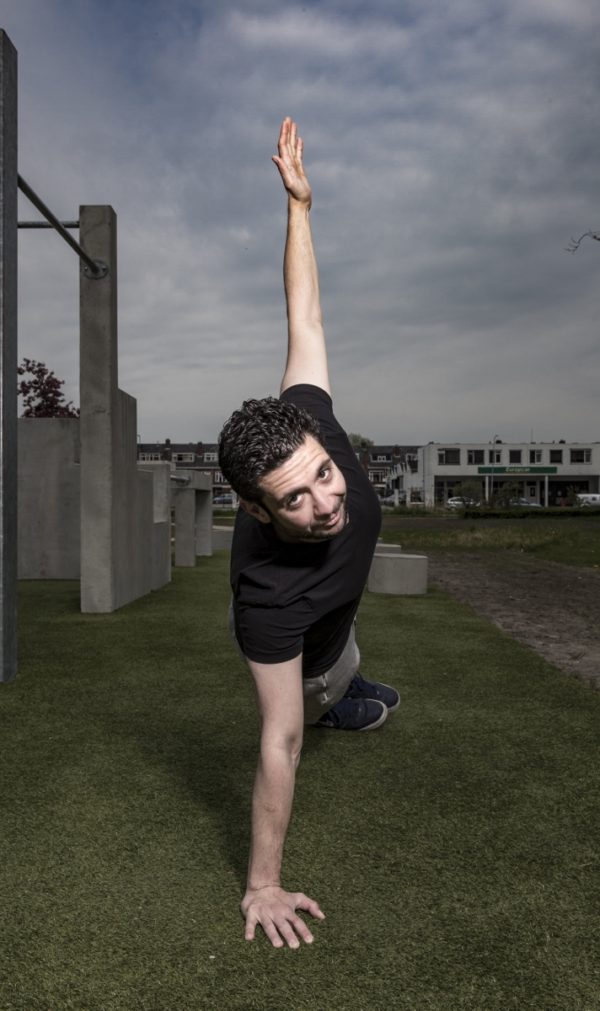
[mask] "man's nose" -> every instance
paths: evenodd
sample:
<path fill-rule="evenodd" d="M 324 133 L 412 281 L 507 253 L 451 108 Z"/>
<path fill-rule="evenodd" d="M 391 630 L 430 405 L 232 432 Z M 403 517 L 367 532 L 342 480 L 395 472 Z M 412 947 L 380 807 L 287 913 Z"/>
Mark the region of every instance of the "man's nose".
<path fill-rule="evenodd" d="M 335 512 L 338 499 L 329 492 L 319 492 L 315 494 L 315 512 L 318 517 L 325 517 Z"/>

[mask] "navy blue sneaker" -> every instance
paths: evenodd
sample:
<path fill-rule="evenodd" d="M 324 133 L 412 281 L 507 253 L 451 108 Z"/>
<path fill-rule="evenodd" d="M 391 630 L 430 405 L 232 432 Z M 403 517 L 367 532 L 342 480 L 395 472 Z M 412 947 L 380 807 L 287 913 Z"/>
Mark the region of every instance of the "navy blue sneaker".
<path fill-rule="evenodd" d="M 369 730 L 376 729 L 385 721 L 388 711 L 386 707 L 382 702 L 365 699 L 356 699 L 344 698 L 331 708 L 317 721 L 316 725 L 341 730 Z"/>
<path fill-rule="evenodd" d="M 384 704 L 389 712 L 395 711 L 400 704 L 400 697 L 398 692 L 392 687 L 382 683 L 376 682 L 370 682 L 365 680 L 358 672 L 352 680 L 343 698 L 355 700 L 371 700 L 380 702 Z"/>

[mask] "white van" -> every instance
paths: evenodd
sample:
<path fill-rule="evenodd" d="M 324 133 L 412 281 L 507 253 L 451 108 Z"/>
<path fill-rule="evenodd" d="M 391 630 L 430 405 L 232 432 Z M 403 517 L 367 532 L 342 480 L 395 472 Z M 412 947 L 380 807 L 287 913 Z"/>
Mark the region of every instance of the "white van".
<path fill-rule="evenodd" d="M 600 506 L 600 494 L 596 493 L 581 493 L 577 495 L 577 504 L 581 506 Z"/>

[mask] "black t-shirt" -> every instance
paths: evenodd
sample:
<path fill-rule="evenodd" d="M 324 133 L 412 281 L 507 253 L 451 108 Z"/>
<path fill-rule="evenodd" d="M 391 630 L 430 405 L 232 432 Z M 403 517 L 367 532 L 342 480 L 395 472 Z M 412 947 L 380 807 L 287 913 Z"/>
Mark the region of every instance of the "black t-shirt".
<path fill-rule="evenodd" d="M 231 570 L 236 635 L 246 658 L 261 663 L 280 663 L 303 654 L 303 676 L 308 677 L 323 673 L 335 663 L 345 646 L 367 578 L 381 522 L 381 513 L 378 499 L 345 433 L 334 417 L 330 395 L 318 387 L 303 384 L 288 388 L 280 397 L 306 409 L 319 423 L 324 443 L 330 456 L 343 473 L 347 486 L 347 522 L 343 530 L 329 541 L 287 543 L 278 539 L 271 524 L 263 524 L 240 508 L 237 515 L 232 545 Z"/>

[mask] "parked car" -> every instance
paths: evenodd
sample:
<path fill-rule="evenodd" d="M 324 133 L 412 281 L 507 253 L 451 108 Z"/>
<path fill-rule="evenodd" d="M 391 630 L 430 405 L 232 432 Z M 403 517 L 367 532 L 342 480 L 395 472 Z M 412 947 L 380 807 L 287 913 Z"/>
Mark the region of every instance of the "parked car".
<path fill-rule="evenodd" d="M 232 493 L 221 493 L 213 496 L 213 506 L 226 507 L 233 507 L 234 503 L 234 499 Z"/>
<path fill-rule="evenodd" d="M 396 501 L 394 493 L 393 493 L 380 498 L 380 504 L 383 506 L 390 506 L 392 507 L 396 505 Z M 398 491 L 398 505 L 403 505 L 406 501 L 406 493 L 402 491 Z"/>
<path fill-rule="evenodd" d="M 480 502 L 473 499 L 460 496 L 455 496 L 448 499 L 446 504 L 446 508 L 453 509 L 457 509 L 469 507 L 476 507 L 480 505 Z"/>
<path fill-rule="evenodd" d="M 577 496 L 577 504 L 584 507 L 600 506 L 600 494 L 594 493 L 579 493 Z"/>
<path fill-rule="evenodd" d="M 523 497 L 519 498 L 509 499 L 509 507 L 520 508 L 541 508 L 540 504 L 536 502 Z"/>

